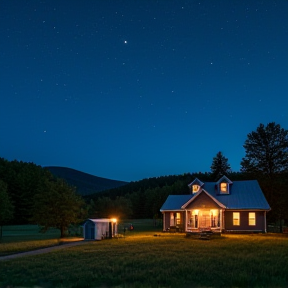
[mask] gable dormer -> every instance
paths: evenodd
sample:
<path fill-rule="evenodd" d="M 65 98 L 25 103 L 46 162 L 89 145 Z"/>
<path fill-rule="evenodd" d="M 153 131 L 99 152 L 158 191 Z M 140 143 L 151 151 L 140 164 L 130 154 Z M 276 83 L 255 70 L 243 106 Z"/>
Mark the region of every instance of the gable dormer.
<path fill-rule="evenodd" d="M 224 176 L 221 177 L 216 183 L 217 190 L 218 194 L 229 195 L 231 190 L 231 186 L 233 183 L 231 180 L 224 175 Z"/>
<path fill-rule="evenodd" d="M 195 180 L 189 184 L 188 185 L 190 189 L 191 194 L 194 194 L 200 191 L 201 187 L 205 184 L 197 178 L 195 178 Z"/>

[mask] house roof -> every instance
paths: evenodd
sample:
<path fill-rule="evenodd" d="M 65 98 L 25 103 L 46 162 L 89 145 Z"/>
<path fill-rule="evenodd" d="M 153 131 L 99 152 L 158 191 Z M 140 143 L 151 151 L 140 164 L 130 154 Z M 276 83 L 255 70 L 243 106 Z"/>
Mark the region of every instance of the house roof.
<path fill-rule="evenodd" d="M 197 178 L 189 184 L 187 185 L 190 186 L 195 185 L 199 185 L 200 187 L 203 186 L 204 183 Z"/>
<path fill-rule="evenodd" d="M 160 211 L 165 210 L 173 211 L 174 210 L 179 210 L 181 207 L 183 205 L 191 199 L 195 195 L 169 195 L 162 207 L 161 207 Z"/>
<path fill-rule="evenodd" d="M 227 176 L 223 175 L 225 176 L 222 176 L 216 183 L 216 184 L 223 183 L 221 182 L 232 184 L 233 183 L 229 178 L 228 180 Z"/>
<path fill-rule="evenodd" d="M 216 200 L 224 205 L 228 209 L 253 209 L 270 210 L 270 207 L 257 181 L 258 180 L 248 180 L 246 181 L 235 181 L 230 185 L 229 194 L 219 194 L 217 187 L 217 182 L 207 182 L 201 187 L 209 194 Z M 165 202 L 159 211 L 184 210 L 180 208 L 188 202 L 191 203 L 202 190 L 197 193 L 192 195 L 170 195 Z"/>

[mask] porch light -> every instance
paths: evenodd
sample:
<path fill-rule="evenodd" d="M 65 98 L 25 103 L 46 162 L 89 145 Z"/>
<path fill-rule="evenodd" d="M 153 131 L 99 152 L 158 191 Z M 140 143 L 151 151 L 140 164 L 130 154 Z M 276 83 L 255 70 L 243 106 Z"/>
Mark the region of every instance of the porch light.
<path fill-rule="evenodd" d="M 116 218 L 112 218 L 111 220 L 114 224 L 115 222 L 116 224 L 117 220 Z"/>
<path fill-rule="evenodd" d="M 210 210 L 210 211 L 212 215 L 212 216 L 216 216 L 217 214 L 217 210 Z"/>
<path fill-rule="evenodd" d="M 198 215 L 199 211 L 197 208 L 196 210 L 194 210 L 195 215 Z"/>

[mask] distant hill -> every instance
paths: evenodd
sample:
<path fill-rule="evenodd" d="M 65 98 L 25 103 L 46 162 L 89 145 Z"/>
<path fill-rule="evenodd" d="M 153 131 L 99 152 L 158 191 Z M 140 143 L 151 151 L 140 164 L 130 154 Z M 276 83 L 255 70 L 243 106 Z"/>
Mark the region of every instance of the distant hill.
<path fill-rule="evenodd" d="M 99 192 L 119 187 L 128 184 L 128 182 L 113 180 L 105 178 L 94 176 L 74 169 L 63 167 L 50 166 L 44 168 L 48 169 L 55 177 L 63 178 L 69 184 L 76 187 L 78 194 L 85 196 Z"/>

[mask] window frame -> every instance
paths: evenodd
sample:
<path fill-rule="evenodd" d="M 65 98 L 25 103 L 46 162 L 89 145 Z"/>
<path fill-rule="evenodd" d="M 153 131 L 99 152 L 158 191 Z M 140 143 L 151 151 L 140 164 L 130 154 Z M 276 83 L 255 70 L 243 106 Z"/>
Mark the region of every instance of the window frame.
<path fill-rule="evenodd" d="M 240 226 L 240 212 L 233 212 L 233 226 Z M 237 216 L 238 214 L 238 218 Z"/>
<path fill-rule="evenodd" d="M 249 212 L 248 215 L 248 225 L 251 226 L 256 226 L 256 212 Z M 254 217 L 251 216 L 251 214 L 254 214 Z"/>
<path fill-rule="evenodd" d="M 176 212 L 175 218 L 175 222 L 176 226 L 181 224 L 181 213 L 180 212 Z"/>
<path fill-rule="evenodd" d="M 220 190 L 220 193 L 225 194 L 229 194 L 229 184 L 226 182 L 221 182 L 219 186 Z M 225 184 L 225 188 L 223 187 Z"/>
<path fill-rule="evenodd" d="M 197 193 L 200 189 L 200 185 L 196 184 L 193 184 L 192 187 L 192 192 L 193 194 Z"/>

